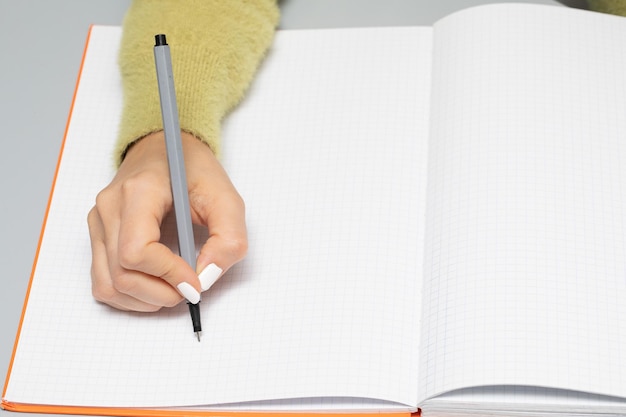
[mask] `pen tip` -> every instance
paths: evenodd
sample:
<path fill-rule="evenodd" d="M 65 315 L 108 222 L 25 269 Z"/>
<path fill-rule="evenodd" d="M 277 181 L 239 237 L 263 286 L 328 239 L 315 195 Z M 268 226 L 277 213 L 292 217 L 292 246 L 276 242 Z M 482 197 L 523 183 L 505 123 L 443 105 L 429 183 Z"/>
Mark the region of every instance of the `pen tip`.
<path fill-rule="evenodd" d="M 198 330 L 196 333 L 195 331 L 197 338 L 198 342 L 200 342 L 200 333 Z"/>

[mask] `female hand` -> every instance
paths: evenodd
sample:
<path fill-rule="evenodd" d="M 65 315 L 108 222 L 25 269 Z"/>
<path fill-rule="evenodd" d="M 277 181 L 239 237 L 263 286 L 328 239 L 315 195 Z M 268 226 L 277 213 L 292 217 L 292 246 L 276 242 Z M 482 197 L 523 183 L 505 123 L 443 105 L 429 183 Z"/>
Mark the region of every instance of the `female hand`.
<path fill-rule="evenodd" d="M 229 268 L 244 257 L 247 249 L 244 203 L 218 161 L 208 146 L 189 134 L 183 132 L 182 137 L 192 219 L 193 223 L 207 226 L 210 235 L 199 254 L 195 271 L 180 257 L 160 242 L 161 223 L 173 206 L 163 132 L 156 132 L 141 139 L 129 149 L 116 175 L 109 185 L 98 194 L 95 205 L 87 216 L 92 248 L 92 291 L 95 299 L 122 310 L 153 311 L 178 304 L 184 297 L 195 304 L 200 298 L 200 292 L 207 289 Z"/>

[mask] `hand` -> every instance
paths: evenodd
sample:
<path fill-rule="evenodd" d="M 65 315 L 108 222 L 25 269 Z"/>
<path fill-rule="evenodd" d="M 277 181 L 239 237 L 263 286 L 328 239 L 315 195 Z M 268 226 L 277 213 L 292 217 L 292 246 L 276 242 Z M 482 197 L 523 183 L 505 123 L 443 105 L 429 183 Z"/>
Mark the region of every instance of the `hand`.
<path fill-rule="evenodd" d="M 164 306 L 175 306 L 185 297 L 192 302 L 197 302 L 200 291 L 208 289 L 222 273 L 245 256 L 247 245 L 244 204 L 222 167 L 208 146 L 189 134 L 183 133 L 182 138 L 193 224 L 208 226 L 209 237 L 199 254 L 195 271 L 180 257 L 160 242 L 160 226 L 167 213 L 173 208 L 163 131 L 145 136 L 130 148 L 116 175 L 108 186 L 98 194 L 95 205 L 87 216 L 92 248 L 92 293 L 97 300 L 122 310 L 155 311 Z"/>

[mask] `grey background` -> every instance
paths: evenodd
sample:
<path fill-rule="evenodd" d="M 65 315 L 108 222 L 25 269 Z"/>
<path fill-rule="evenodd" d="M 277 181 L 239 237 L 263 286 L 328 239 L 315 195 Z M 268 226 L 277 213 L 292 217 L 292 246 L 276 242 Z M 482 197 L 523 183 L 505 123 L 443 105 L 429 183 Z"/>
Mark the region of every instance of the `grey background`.
<path fill-rule="evenodd" d="M 4 384 L 45 210 L 69 110 L 89 24 L 120 25 L 130 0 L 0 0 L 0 142 L 2 146 L 0 153 L 0 322 L 0 381 Z M 495 2 L 484 0 L 282 0 L 282 29 L 361 26 L 428 25 L 454 11 L 474 5 Z M 584 9 L 585 0 L 562 0 L 563 4 Z M 526 0 L 530 3 L 559 4 L 550 0 Z M 0 417 L 9 417 L 10 413 L 0 409 Z"/>

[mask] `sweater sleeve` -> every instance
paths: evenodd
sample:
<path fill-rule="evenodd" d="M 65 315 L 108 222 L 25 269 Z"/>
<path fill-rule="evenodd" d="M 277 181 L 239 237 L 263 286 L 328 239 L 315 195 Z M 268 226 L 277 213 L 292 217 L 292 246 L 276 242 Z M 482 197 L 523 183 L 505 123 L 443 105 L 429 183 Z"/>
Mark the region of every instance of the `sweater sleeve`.
<path fill-rule="evenodd" d="M 154 34 L 165 33 L 170 46 L 181 129 L 190 133 L 202 140 L 219 156 L 220 150 L 220 124 L 223 118 L 242 98 L 271 42 L 279 17 L 278 7 L 275 0 L 133 0 L 123 22 L 123 31 L 119 60 L 122 82 L 124 102 L 114 157 L 117 165 L 122 161 L 126 151 L 133 142 L 151 133 L 162 129 L 162 125 L 153 51 Z"/>
<path fill-rule="evenodd" d="M 626 2 L 623 0 L 588 0 L 587 2 L 590 10 L 605 13 L 613 14 L 617 15 L 626 16 Z"/>

